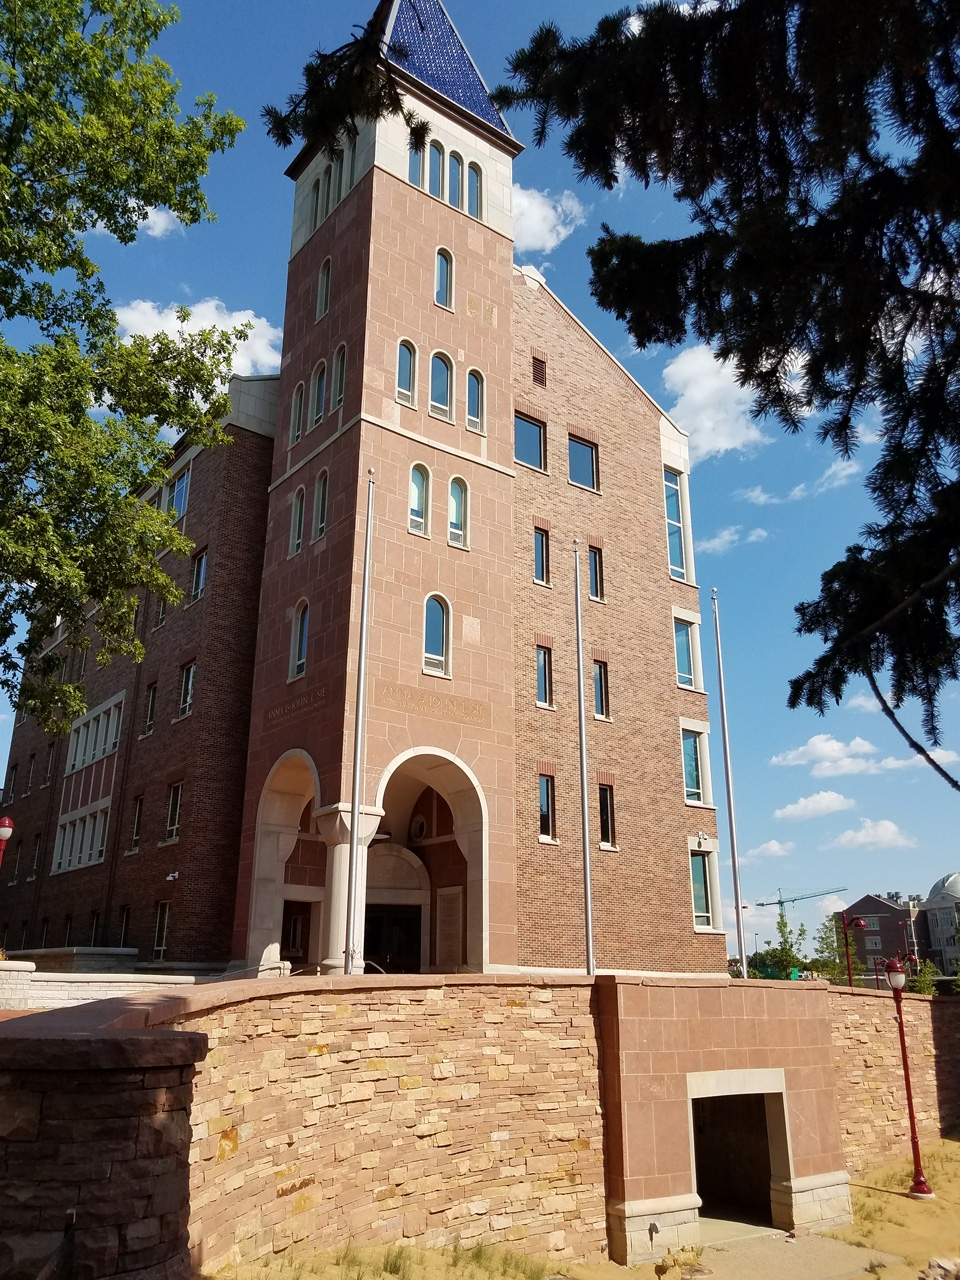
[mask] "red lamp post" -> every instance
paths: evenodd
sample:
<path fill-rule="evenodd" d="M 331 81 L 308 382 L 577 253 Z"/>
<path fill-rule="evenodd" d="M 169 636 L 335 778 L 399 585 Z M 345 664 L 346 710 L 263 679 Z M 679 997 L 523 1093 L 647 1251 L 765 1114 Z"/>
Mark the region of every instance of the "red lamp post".
<path fill-rule="evenodd" d="M 866 929 L 866 923 L 861 917 L 857 916 L 848 922 L 845 911 L 841 912 L 848 978 L 848 986 L 853 987 L 852 964 L 851 960 L 849 930 L 852 928 Z"/>
<path fill-rule="evenodd" d="M 9 817 L 5 816 L 0 819 L 0 863 L 2 863 L 3 854 L 6 846 L 7 841 L 13 833 L 14 827 L 12 820 Z"/>
<path fill-rule="evenodd" d="M 936 1198 L 927 1181 L 922 1167 L 915 1115 L 905 1035 L 902 1005 L 902 991 L 906 981 L 906 973 L 903 963 L 898 959 L 890 959 L 885 966 L 886 979 L 893 992 L 896 1009 L 896 1019 L 898 1023 L 907 1102 L 914 1169 L 913 1181 L 909 1193 L 911 1198 L 928 1200 Z"/>

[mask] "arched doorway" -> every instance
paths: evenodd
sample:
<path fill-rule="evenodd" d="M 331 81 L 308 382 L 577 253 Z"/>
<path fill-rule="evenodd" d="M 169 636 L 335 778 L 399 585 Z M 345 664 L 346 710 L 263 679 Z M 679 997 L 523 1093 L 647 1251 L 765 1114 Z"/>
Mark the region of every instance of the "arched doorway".
<path fill-rule="evenodd" d="M 435 972 L 482 971 L 489 961 L 487 848 L 488 820 L 485 798 L 473 771 L 454 756 L 438 748 L 417 748 L 398 757 L 384 774 L 378 791 L 377 804 L 384 812 L 369 855 L 374 857 L 381 840 L 401 849 L 425 869 L 426 879 L 420 889 L 430 897 L 421 917 L 421 966 Z M 408 935 L 414 926 L 411 916 L 405 927 Z"/>
<path fill-rule="evenodd" d="M 306 968 L 318 963 L 325 870 L 325 848 L 316 833 L 312 815 L 319 802 L 318 778 L 312 759 L 304 752 L 297 750 L 286 753 L 275 764 L 264 785 L 258 810 L 248 934 L 246 966 L 266 975 Z"/>
<path fill-rule="evenodd" d="M 430 878 L 426 867 L 414 853 L 398 844 L 377 842 L 370 846 L 367 865 L 366 900 L 364 930 L 364 962 L 371 972 L 425 972 L 430 966 L 431 908 Z"/>

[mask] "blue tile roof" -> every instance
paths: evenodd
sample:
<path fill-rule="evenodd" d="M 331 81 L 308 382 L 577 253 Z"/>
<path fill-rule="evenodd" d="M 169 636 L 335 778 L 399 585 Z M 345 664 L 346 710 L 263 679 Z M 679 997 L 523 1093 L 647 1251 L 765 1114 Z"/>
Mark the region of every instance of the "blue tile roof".
<path fill-rule="evenodd" d="M 391 61 L 431 88 L 508 136 L 512 136 L 503 118 L 492 104 L 485 84 L 440 0 L 397 0 L 387 31 L 389 45 L 402 45 L 406 52 L 406 58 L 391 57 Z"/>

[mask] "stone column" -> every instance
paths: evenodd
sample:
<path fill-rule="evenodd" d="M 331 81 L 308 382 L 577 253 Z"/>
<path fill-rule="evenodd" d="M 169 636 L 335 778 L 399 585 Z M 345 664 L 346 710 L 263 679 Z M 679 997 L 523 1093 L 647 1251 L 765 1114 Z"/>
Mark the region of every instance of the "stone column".
<path fill-rule="evenodd" d="M 318 831 L 327 849 L 324 915 L 321 943 L 321 971 L 325 973 L 343 973 L 346 944 L 347 912 L 351 826 L 351 809 L 348 803 L 341 802 L 322 808 L 315 813 Z M 358 836 L 357 903 L 354 937 L 354 972 L 362 972 L 366 886 L 367 851 L 384 811 L 378 808 L 364 806 L 360 808 Z"/>

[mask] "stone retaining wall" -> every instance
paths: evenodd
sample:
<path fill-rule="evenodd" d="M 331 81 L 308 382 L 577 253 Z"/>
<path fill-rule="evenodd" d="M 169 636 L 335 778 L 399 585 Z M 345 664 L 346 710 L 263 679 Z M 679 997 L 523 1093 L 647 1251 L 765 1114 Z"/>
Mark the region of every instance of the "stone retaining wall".
<path fill-rule="evenodd" d="M 831 987 L 829 994 L 841 1136 L 848 1169 L 853 1172 L 909 1153 L 909 1129 L 898 1028 L 895 1019 L 892 993 Z M 903 995 L 903 1008 L 916 1116 L 920 1138 L 935 1138 L 960 1122 L 960 998 Z"/>
<path fill-rule="evenodd" d="M 145 976 L 99 972 L 38 971 L 34 963 L 25 961 L 0 961 L 0 1009 L 38 1011 L 59 1009 L 90 1002 L 143 993 L 165 993 L 171 988 L 193 987 L 197 980 L 191 975 L 158 975 Z"/>

